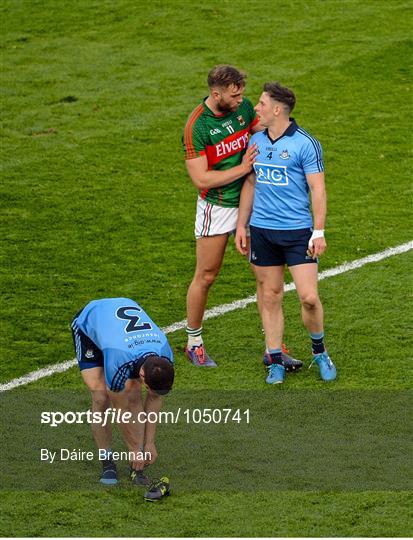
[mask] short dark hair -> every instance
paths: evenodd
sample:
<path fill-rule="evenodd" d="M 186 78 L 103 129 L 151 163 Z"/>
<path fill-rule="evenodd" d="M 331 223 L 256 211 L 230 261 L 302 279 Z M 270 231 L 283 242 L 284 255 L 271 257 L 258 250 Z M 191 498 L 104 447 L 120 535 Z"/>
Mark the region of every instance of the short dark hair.
<path fill-rule="evenodd" d="M 168 358 L 155 355 L 149 355 L 142 366 L 144 371 L 145 382 L 151 390 L 161 395 L 166 394 L 171 390 L 174 380 L 174 369 L 173 365 Z"/>
<path fill-rule="evenodd" d="M 209 72 L 208 77 L 208 84 L 209 88 L 217 87 L 226 88 L 233 84 L 238 88 L 245 87 L 245 80 L 247 76 L 244 72 L 239 71 L 238 69 L 230 65 L 221 64 L 216 66 Z"/>
<path fill-rule="evenodd" d="M 296 101 L 296 97 L 292 90 L 286 87 L 284 87 L 278 82 L 268 82 L 264 84 L 263 91 L 267 93 L 273 100 L 280 102 L 286 105 L 290 113 L 294 109 Z"/>

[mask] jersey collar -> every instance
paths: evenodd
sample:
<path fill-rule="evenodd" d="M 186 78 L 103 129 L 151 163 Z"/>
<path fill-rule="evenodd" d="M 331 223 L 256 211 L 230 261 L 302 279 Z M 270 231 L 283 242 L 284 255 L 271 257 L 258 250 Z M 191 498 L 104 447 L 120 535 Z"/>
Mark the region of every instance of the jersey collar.
<path fill-rule="evenodd" d="M 299 127 L 296 122 L 294 118 L 290 118 L 291 123 L 281 136 L 274 140 L 270 137 L 267 127 L 264 131 L 264 133 L 269 140 L 270 140 L 272 144 L 274 144 L 283 137 L 286 136 L 293 136 L 296 131 L 297 131 Z"/>

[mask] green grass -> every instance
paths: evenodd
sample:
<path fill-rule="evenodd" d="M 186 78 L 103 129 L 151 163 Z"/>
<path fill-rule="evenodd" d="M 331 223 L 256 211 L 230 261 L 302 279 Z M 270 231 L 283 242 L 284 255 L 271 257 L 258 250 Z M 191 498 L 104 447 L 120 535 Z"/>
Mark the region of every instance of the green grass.
<path fill-rule="evenodd" d="M 199 5 L 183 1 L 100 1 L 4 0 L 1 5 L 2 113 L 1 311 L 0 382 L 73 357 L 69 325 L 72 316 L 91 298 L 128 295 L 141 303 L 161 327 L 185 318 L 185 294 L 194 269 L 193 224 L 196 192 L 186 174 L 180 140 L 185 118 L 206 93 L 206 73 L 215 63 L 231 62 L 248 72 L 247 94 L 255 103 L 266 80 L 279 80 L 295 89 L 298 99 L 295 119 L 323 143 L 329 201 L 327 232 L 328 249 L 320 264 L 322 270 L 411 240 L 411 3 L 406 0 L 247 2 L 213 1 Z M 283 420 L 283 452 L 291 455 L 295 433 L 304 438 L 298 468 L 284 458 L 281 478 L 274 465 L 274 490 L 266 463 L 248 467 L 239 488 L 216 489 L 203 480 L 190 489 L 180 479 L 185 476 L 167 457 L 171 443 L 185 464 L 184 426 L 177 428 L 175 445 L 168 429 L 159 428 L 160 457 L 157 470 L 167 467 L 175 486 L 174 495 L 158 507 L 144 504 L 140 493 L 123 485 L 112 491 L 83 485 L 81 478 L 94 480 L 97 464 L 73 469 L 64 479 L 61 493 L 52 486 L 61 479 L 62 469 L 55 471 L 49 490 L 36 487 L 37 463 L 31 453 L 47 431 L 37 430 L 37 418 L 15 438 L 30 455 L 30 481 L 23 491 L 6 474 L 1 498 L 4 536 L 112 536 L 402 536 L 411 534 L 410 493 L 402 483 L 409 422 L 397 433 L 395 416 L 408 413 L 399 399 L 411 386 L 411 310 L 409 302 L 411 254 L 405 254 L 319 283 L 325 309 L 328 349 L 339 367 L 339 380 L 331 386 L 320 384 L 314 368 L 289 377 L 283 388 L 268 388 L 263 380 L 261 327 L 255 305 L 205 322 L 205 339 L 220 368 L 206 373 L 192 368 L 183 357 L 184 332 L 169 335 L 177 360 L 176 394 L 168 403 L 172 407 L 189 392 L 188 403 L 195 407 L 197 394 L 236 400 L 242 394 L 245 404 L 262 411 L 263 420 L 274 421 L 274 410 L 266 412 L 266 403 L 285 405 L 297 398 L 290 420 Z M 341 398 L 344 410 L 333 406 L 327 450 L 333 446 L 342 421 L 353 418 L 351 405 L 367 403 L 384 418 L 373 441 L 362 430 L 367 418 L 355 416 L 354 447 L 364 451 L 362 475 L 353 459 L 346 486 L 329 477 L 326 490 L 315 484 L 303 450 L 324 435 L 320 413 L 299 405 L 306 395 L 310 404 Z M 23 425 L 23 404 L 36 413 L 35 391 L 47 401 L 47 388 L 62 393 L 62 403 L 80 402 L 87 409 L 76 368 L 3 396 L 3 435 L 13 435 L 13 425 Z M 220 278 L 210 293 L 209 307 L 253 294 L 256 286 L 247 264 L 230 244 Z M 295 292 L 285 297 L 286 340 L 295 356 L 309 360 L 309 340 L 302 326 Z M 260 426 L 253 424 L 245 429 L 245 447 L 259 454 L 265 449 Z M 387 440 L 388 462 L 399 473 L 392 479 L 380 474 L 377 452 Z M 209 450 L 224 449 L 228 460 L 237 454 L 222 431 L 210 439 Z M 205 471 L 229 473 L 232 467 L 208 454 Z M 88 429 L 70 433 L 74 445 L 92 445 Z M 253 484 L 255 470 L 265 475 L 261 489 Z M 8 414 L 7 400 L 18 400 L 23 400 Z M 200 430 L 199 442 L 208 441 L 208 431 Z M 250 448 L 252 428 L 260 435 Z M 368 466 L 376 485 L 367 483 Z M 189 479 L 203 474 L 195 466 Z M 12 466 L 21 469 L 15 455 Z M 390 398 L 394 407 L 383 407 Z"/>
<path fill-rule="evenodd" d="M 185 317 L 185 295 L 194 267 L 193 227 L 195 191 L 186 174 L 180 140 L 182 127 L 189 112 L 206 93 L 205 78 L 209 67 L 219 61 L 235 62 L 249 73 L 247 93 L 255 102 L 265 80 L 276 78 L 293 87 L 299 96 L 295 118 L 324 143 L 329 197 L 328 240 L 330 246 L 322 264 L 324 268 L 410 239 L 410 217 L 408 202 L 411 108 L 409 52 L 409 2 L 291 2 L 275 16 L 261 15 L 247 2 L 239 4 L 235 12 L 230 2 L 212 2 L 197 10 L 185 2 L 118 2 L 114 8 L 110 2 L 76 2 L 69 7 L 61 2 L 6 1 L 2 3 L 3 120 L 2 291 L 2 348 L 7 361 L 1 364 L 1 381 L 71 356 L 71 344 L 67 337 L 67 324 L 73 314 L 91 298 L 121 295 L 137 298 L 161 326 Z M 254 292 L 254 281 L 235 251 L 229 251 L 221 278 L 210 294 L 210 306 Z M 225 50 L 218 46 L 225 35 Z M 272 3 L 263 3 L 272 14 Z"/>
<path fill-rule="evenodd" d="M 165 410 L 228 407 L 250 410 L 250 424 L 208 425 L 181 422 L 158 426 L 159 459 L 151 474 L 170 474 L 173 496 L 155 508 L 142 500 L 142 490 L 128 486 L 125 463 L 120 463 L 121 484 L 110 491 L 97 483 L 98 461 L 39 463 L 40 448 L 94 450 L 88 425 L 52 427 L 40 424 L 40 411 L 85 411 L 90 399 L 82 386 L 77 368 L 2 396 L 1 403 L 4 413 L 1 428 L 3 443 L 3 477 L 4 534 L 12 529 L 15 535 L 63 536 L 73 534 L 114 535 L 229 536 L 406 536 L 411 529 L 410 500 L 411 468 L 411 358 L 405 353 L 412 350 L 411 317 L 400 321 L 400 313 L 409 314 L 406 275 L 413 256 L 408 253 L 320 282 L 326 308 L 329 348 L 339 370 L 338 382 L 328 385 L 318 380 L 317 371 L 305 369 L 288 377 L 284 387 L 270 387 L 264 383 L 264 370 L 261 364 L 262 339 L 255 305 L 210 321 L 211 347 L 221 367 L 208 373 L 193 368 L 179 351 L 183 332 L 169 335 L 176 353 L 177 381 L 173 394 L 166 399 Z M 288 336 L 301 358 L 308 358 L 309 340 L 301 326 L 297 296 L 292 291 L 285 296 Z M 33 496 L 29 523 L 18 518 Z M 124 449 L 117 432 L 113 448 Z M 26 466 L 22 468 L 20 453 L 23 447 Z M 84 502 L 90 498 L 96 503 L 92 509 Z M 47 525 L 44 520 L 43 507 L 47 507 Z M 232 338 L 223 338 L 229 327 Z"/>
<path fill-rule="evenodd" d="M 411 509 L 412 497 L 407 493 L 393 493 L 381 492 L 332 494 L 328 493 L 297 493 L 288 491 L 275 493 L 259 492 L 254 494 L 236 493 L 232 494 L 211 492 L 195 497 L 191 493 L 180 497 L 172 497 L 158 505 L 145 504 L 140 493 L 126 492 L 112 493 L 108 491 L 93 494 L 81 491 L 73 494 L 69 508 L 67 495 L 56 495 L 52 498 L 45 493 L 29 492 L 20 494 L 20 500 L 25 509 L 25 519 L 15 509 L 15 493 L 2 493 L 2 499 L 8 510 L 3 516 L 5 525 L 3 534 L 27 536 L 47 536 L 52 529 L 55 536 L 108 536 L 173 536 L 183 537 L 242 536 L 253 537 L 266 535 L 271 537 L 284 536 L 302 537 L 310 534 L 317 537 L 334 536 L 402 537 L 408 535 L 409 529 L 405 526 L 411 519 Z M 38 519 L 38 515 L 46 513 L 53 518 L 53 527 Z M 196 515 L 193 507 L 197 507 Z"/>

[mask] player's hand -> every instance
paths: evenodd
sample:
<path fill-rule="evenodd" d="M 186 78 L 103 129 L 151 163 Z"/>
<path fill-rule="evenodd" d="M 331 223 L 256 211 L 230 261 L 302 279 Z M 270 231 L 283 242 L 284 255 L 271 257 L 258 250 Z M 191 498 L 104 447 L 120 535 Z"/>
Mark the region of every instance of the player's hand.
<path fill-rule="evenodd" d="M 241 165 L 243 166 L 245 170 L 245 174 L 251 172 L 254 163 L 258 154 L 258 148 L 256 143 L 255 143 L 248 147 L 246 152 L 243 157 Z"/>
<path fill-rule="evenodd" d="M 142 459 L 138 459 L 131 462 L 131 466 L 133 470 L 143 470 L 145 465 L 145 462 L 143 458 Z M 135 455 L 138 455 L 142 452 L 135 452 Z"/>
<path fill-rule="evenodd" d="M 246 228 L 245 226 L 238 226 L 236 230 L 235 240 L 235 244 L 237 249 L 241 254 L 242 255 L 246 256 L 248 253 L 249 248 L 248 244 L 248 240 Z"/>
<path fill-rule="evenodd" d="M 156 460 L 158 456 L 157 450 L 155 444 L 153 443 L 145 443 L 144 449 L 144 453 L 146 453 L 150 454 L 150 458 L 146 459 L 145 461 L 145 465 L 149 465 L 153 464 Z"/>
<path fill-rule="evenodd" d="M 326 249 L 327 245 L 324 236 L 323 237 L 313 238 L 310 239 L 308 246 L 308 251 L 310 256 L 314 259 L 318 257 L 324 253 Z"/>

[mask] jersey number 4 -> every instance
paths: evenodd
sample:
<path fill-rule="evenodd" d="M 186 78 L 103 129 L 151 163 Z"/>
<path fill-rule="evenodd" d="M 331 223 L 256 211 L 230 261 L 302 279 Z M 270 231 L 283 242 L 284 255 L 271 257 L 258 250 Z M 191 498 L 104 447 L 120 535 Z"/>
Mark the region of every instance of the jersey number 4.
<path fill-rule="evenodd" d="M 124 320 L 129 321 L 125 329 L 125 332 L 133 332 L 145 330 L 152 330 L 152 325 L 148 322 L 143 323 L 138 325 L 140 318 L 137 314 L 130 314 L 130 312 L 139 312 L 142 310 L 134 306 L 132 307 L 123 307 L 119 308 L 116 312 L 116 316 L 120 319 Z"/>

